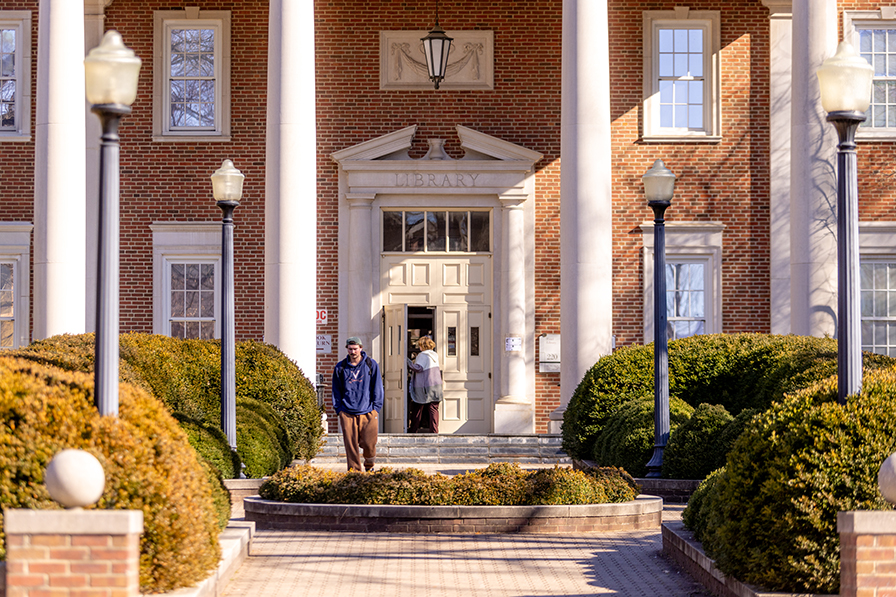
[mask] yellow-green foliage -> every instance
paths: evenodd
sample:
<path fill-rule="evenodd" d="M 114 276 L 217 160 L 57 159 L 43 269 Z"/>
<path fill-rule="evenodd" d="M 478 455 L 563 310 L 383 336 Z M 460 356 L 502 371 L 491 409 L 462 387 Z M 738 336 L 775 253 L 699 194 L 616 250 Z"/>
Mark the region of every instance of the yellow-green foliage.
<path fill-rule="evenodd" d="M 65 448 L 77 448 L 89 451 L 99 459 L 105 469 L 106 487 L 96 509 L 139 509 L 144 513 L 144 534 L 141 541 L 140 584 L 144 592 L 160 592 L 191 585 L 207 576 L 219 560 L 218 529 L 209 481 L 185 435 L 163 405 L 143 391 L 127 384 L 120 384 L 119 417 L 100 417 L 93 404 L 93 384 L 90 376 L 0 355 L 0 505 L 5 508 L 56 509 L 43 484 L 45 467 L 56 453 Z"/>
<path fill-rule="evenodd" d="M 719 467 L 718 456 L 720 448 L 717 444 L 724 431 L 735 420 L 722 405 L 711 405 L 703 403 L 698 406 L 687 420 L 681 423 L 671 436 L 663 454 L 662 476 L 666 478 L 681 479 L 702 479 Z M 721 454 L 727 454 L 728 446 L 723 446 Z"/>
<path fill-rule="evenodd" d="M 316 454 L 321 444 L 322 428 L 315 390 L 296 365 L 273 346 L 247 340 L 236 345 L 236 399 L 238 406 L 238 453 L 247 464 L 248 474 L 261 476 L 275 472 L 295 457 L 309 460 Z M 170 410 L 206 427 L 220 426 L 220 344 L 216 341 L 174 339 L 166 336 L 133 333 L 122 335 L 120 341 L 120 379 L 142 387 L 161 400 Z M 37 342 L 15 354 L 27 359 L 56 365 L 69 370 L 93 372 L 93 333 L 76 336 L 58 336 Z M 205 434 L 200 439 L 207 444 L 215 441 L 220 444 L 214 451 L 222 452 L 229 449 L 225 439 Z M 271 411 L 282 421 L 260 429 L 253 427 L 260 421 L 269 420 Z M 226 477 L 232 477 L 229 468 L 220 458 L 210 458 Z M 260 417 L 246 414 L 260 409 L 259 402 L 267 409 Z M 199 440 L 199 435 L 191 433 L 191 440 Z"/>
<path fill-rule="evenodd" d="M 862 392 L 842 406 L 836 402 L 838 380 L 833 376 L 791 396 L 751 420 L 729 454 L 726 467 L 711 480 L 694 506 L 696 513 L 684 515 L 696 527 L 707 553 L 714 558 L 720 570 L 739 579 L 772 590 L 799 593 L 838 593 L 839 583 L 839 539 L 835 523 L 838 511 L 894 509 L 880 496 L 876 476 L 881 464 L 896 448 L 896 367 L 865 371 Z"/>
<path fill-rule="evenodd" d="M 834 340 L 808 337 L 759 334 L 718 334 L 697 336 L 669 342 L 669 396 L 679 398 L 695 407 L 702 403 L 723 405 L 734 417 L 747 408 L 764 410 L 787 393 L 802 388 L 836 373 L 837 344 Z M 586 374 L 575 391 L 565 412 L 562 429 L 564 450 L 574 458 L 587 459 L 593 454 L 595 444 L 607 420 L 623 404 L 636 397 L 653 395 L 653 345 L 623 347 L 600 359 Z M 865 369 L 891 365 L 895 361 L 887 356 L 865 353 L 863 357 Z"/>
<path fill-rule="evenodd" d="M 429 476 L 417 469 L 396 470 L 386 467 L 371 473 L 325 471 L 311 466 L 290 467 L 279 472 L 260 486 L 259 495 L 265 499 L 297 503 L 378 504 L 405 505 L 529 505 L 606 503 L 632 501 L 640 491 L 633 479 L 623 471 L 613 468 L 603 468 L 582 472 L 560 467 L 525 472 L 517 464 L 497 463 L 486 468 L 451 477 L 438 474 Z"/>
<path fill-rule="evenodd" d="M 230 449 L 226 436 L 219 425 L 214 425 L 191 418 L 181 413 L 173 413 L 173 415 L 187 435 L 189 442 L 204 460 L 208 461 L 220 474 L 225 479 L 238 478 L 241 466 L 241 461 L 237 454 Z"/>

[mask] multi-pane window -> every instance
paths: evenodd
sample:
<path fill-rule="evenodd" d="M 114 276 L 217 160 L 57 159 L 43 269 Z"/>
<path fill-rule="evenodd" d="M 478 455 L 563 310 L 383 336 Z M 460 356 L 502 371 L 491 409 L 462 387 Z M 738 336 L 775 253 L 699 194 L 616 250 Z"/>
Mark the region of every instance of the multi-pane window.
<path fill-rule="evenodd" d="M 0 348 L 16 348 L 15 333 L 15 327 L 16 317 L 15 308 L 14 263 L 8 263 L 0 262 Z"/>
<path fill-rule="evenodd" d="M 643 135 L 647 137 L 684 139 L 692 141 L 713 140 L 720 135 L 720 44 L 719 29 L 720 17 L 718 11 L 691 11 L 687 9 L 676 9 L 669 11 L 647 11 L 643 12 L 644 50 L 644 101 Z"/>
<path fill-rule="evenodd" d="M 896 262 L 863 262 L 860 267 L 861 324 L 862 342 L 862 350 L 875 352 L 896 357 Z"/>
<path fill-rule="evenodd" d="M 215 262 L 184 262 L 170 261 L 169 266 L 169 288 L 170 296 L 169 335 L 178 338 L 190 338 L 211 339 L 215 337 L 216 289 Z"/>
<path fill-rule="evenodd" d="M 872 66 L 874 70 L 871 104 L 866 114 L 868 118 L 861 126 L 865 128 L 896 128 L 896 29 L 881 28 L 857 29 L 859 41 L 859 52 Z"/>
<path fill-rule="evenodd" d="M 671 340 L 702 334 L 706 332 L 706 264 L 701 262 L 695 263 L 666 263 L 667 327 L 667 337 Z"/>
<path fill-rule="evenodd" d="M 30 11 L 0 11 L 0 137 L 15 138 L 21 140 L 29 134 L 30 60 Z"/>
<path fill-rule="evenodd" d="M 474 210 L 469 211 L 427 210 L 425 211 L 383 211 L 383 236 L 382 251 L 387 252 L 490 252 L 490 212 Z"/>

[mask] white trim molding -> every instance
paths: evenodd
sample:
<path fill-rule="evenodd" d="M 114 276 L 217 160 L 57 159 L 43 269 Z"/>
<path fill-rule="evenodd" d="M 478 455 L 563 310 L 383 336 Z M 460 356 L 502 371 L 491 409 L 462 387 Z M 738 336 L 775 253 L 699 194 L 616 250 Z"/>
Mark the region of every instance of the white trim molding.
<path fill-rule="evenodd" d="M 25 222 L 0 222 L 0 262 L 13 264 L 14 277 L 13 282 L 13 289 L 15 293 L 13 307 L 15 324 L 14 331 L 14 348 L 27 346 L 30 342 L 29 336 L 30 328 L 30 249 L 33 224 Z"/>
<path fill-rule="evenodd" d="M 31 85 L 31 23 L 32 15 L 31 11 L 0 11 L 0 29 L 10 29 L 15 31 L 15 48 L 14 53 L 15 73 L 14 77 L 15 87 L 14 99 L 15 111 L 15 128 L 0 129 L 0 142 L 31 142 L 31 106 L 32 102 Z"/>

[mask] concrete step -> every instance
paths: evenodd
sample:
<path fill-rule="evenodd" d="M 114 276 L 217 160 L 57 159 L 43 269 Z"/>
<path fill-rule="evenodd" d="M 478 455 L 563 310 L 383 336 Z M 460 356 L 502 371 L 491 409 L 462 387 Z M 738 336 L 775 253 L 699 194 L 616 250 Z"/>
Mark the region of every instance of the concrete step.
<path fill-rule="evenodd" d="M 379 434 L 376 461 L 379 466 L 394 464 L 488 464 L 494 462 L 516 462 L 522 464 L 571 464 L 571 459 L 562 449 L 562 441 L 559 435 L 543 434 L 521 435 L 445 435 L 423 434 Z M 344 462 L 345 452 L 341 434 L 329 434 L 324 438 L 326 442 L 315 458 L 311 460 L 311 464 L 328 464 Z"/>

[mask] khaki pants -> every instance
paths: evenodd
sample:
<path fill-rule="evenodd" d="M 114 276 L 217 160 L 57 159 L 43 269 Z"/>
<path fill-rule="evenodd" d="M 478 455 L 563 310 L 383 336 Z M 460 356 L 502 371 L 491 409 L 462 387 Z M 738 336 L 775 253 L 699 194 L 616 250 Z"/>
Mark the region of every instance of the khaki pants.
<path fill-rule="evenodd" d="M 378 418 L 375 410 L 369 413 L 360 415 L 353 415 L 342 412 L 338 413 L 339 419 L 342 429 L 343 437 L 347 460 L 348 470 L 373 470 L 378 436 Z M 363 450 L 364 468 L 361 467 L 361 450 Z"/>

